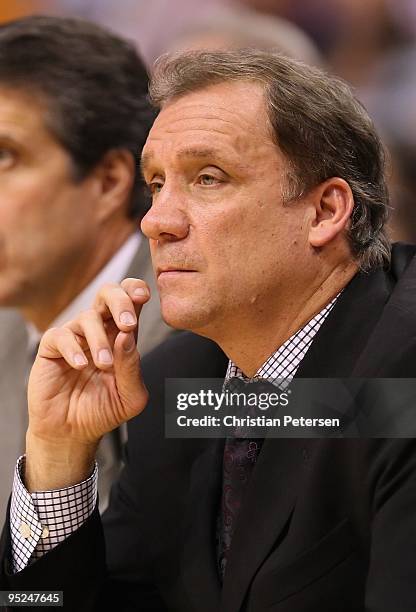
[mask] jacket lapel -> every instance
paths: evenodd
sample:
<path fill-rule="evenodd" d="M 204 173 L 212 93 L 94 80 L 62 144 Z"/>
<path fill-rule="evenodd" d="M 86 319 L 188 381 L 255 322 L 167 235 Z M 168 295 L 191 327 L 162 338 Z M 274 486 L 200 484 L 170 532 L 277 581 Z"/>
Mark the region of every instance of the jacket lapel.
<path fill-rule="evenodd" d="M 220 610 L 224 612 L 237 612 L 241 607 L 253 577 L 271 550 L 285 535 L 296 502 L 297 494 L 305 464 L 305 459 L 311 440 L 303 439 L 269 439 L 264 440 L 263 447 L 246 489 L 244 501 L 239 515 L 225 572 Z"/>
<path fill-rule="evenodd" d="M 220 439 L 203 440 L 204 448 L 195 461 L 191 473 L 189 494 L 186 514 L 184 540 L 184 549 L 182 565 L 182 571 L 185 585 L 195 610 L 199 612 L 212 612 L 218 610 L 220 594 L 220 585 L 217 567 L 216 552 L 216 523 L 220 499 L 224 440 Z"/>

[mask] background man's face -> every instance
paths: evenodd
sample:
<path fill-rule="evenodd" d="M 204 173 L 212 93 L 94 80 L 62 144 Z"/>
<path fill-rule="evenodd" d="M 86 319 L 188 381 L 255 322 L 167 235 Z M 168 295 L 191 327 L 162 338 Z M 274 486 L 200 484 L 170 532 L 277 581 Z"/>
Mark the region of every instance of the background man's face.
<path fill-rule="evenodd" d="M 62 278 L 69 270 L 73 270 L 74 260 L 82 262 L 84 252 L 94 232 L 93 222 L 94 208 L 90 203 L 93 186 L 86 181 L 75 183 L 70 157 L 45 126 L 46 108 L 32 95 L 0 86 L 0 306 L 22 306 L 37 293 L 52 289 L 55 282 L 62 282 Z"/>
<path fill-rule="evenodd" d="M 267 316 L 273 317 L 282 292 L 288 292 L 302 275 L 301 267 L 302 255 L 308 247 L 304 208 L 300 202 L 283 206 L 282 195 L 286 174 L 286 161 L 272 140 L 261 87 L 253 83 L 239 82 L 218 84 L 173 100 L 162 109 L 151 130 L 143 153 L 143 169 L 146 181 L 153 193 L 153 206 L 142 221 L 142 229 L 151 240 L 152 257 L 158 280 L 163 315 L 167 322 L 176 327 L 189 329 L 217 338 L 230 325 L 238 328 L 238 323 L 260 315 L 267 323 Z"/>

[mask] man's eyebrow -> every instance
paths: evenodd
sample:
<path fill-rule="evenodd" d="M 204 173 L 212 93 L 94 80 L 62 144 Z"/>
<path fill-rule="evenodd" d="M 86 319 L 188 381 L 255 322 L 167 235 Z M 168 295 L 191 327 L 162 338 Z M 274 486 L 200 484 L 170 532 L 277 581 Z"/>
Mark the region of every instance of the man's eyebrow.
<path fill-rule="evenodd" d="M 213 148 L 189 147 L 191 148 L 186 148 L 179 151 L 177 155 L 178 158 L 185 158 L 189 157 L 202 158 L 211 158 L 215 157 L 219 155 L 219 151 Z"/>
<path fill-rule="evenodd" d="M 222 158 L 221 152 L 215 148 L 193 147 L 189 147 L 178 151 L 176 156 L 179 159 L 187 158 L 204 159 Z M 144 172 L 154 157 L 153 152 L 147 152 L 142 155 L 140 163 L 142 172 Z"/>

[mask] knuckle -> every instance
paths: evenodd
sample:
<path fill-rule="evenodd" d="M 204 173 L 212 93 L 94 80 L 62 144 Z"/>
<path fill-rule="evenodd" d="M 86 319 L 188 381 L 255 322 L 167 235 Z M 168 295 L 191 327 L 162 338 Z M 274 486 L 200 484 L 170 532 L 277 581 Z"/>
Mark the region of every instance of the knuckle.
<path fill-rule="evenodd" d="M 141 279 L 129 278 L 122 281 L 122 286 L 124 290 L 127 294 L 131 294 L 135 289 L 142 288 L 147 290 L 148 288 L 147 283 L 143 280 Z"/>
<path fill-rule="evenodd" d="M 138 286 L 145 286 L 146 284 L 144 280 L 137 278 L 130 277 L 125 279 L 120 283 L 123 288 L 128 287 L 126 288 L 133 286 L 131 285 Z"/>
<path fill-rule="evenodd" d="M 120 290 L 120 284 L 113 282 L 106 282 L 101 288 L 99 292 L 101 294 L 102 294 L 106 295 L 115 291 L 116 290 Z"/>
<path fill-rule="evenodd" d="M 100 306 L 105 306 L 113 313 L 117 313 L 120 309 L 124 309 L 127 307 L 132 306 L 130 298 L 128 294 L 122 286 L 117 284 L 112 284 L 109 288 L 107 292 L 103 296 L 103 301 Z"/>
<path fill-rule="evenodd" d="M 45 331 L 45 332 L 42 337 L 42 342 L 46 342 L 46 343 L 54 340 L 62 336 L 62 331 L 63 333 L 64 328 L 60 327 L 52 327 Z"/>
<path fill-rule="evenodd" d="M 42 336 L 40 343 L 40 346 L 43 346 L 51 344 L 55 342 L 55 340 L 58 328 L 53 327 L 46 330 Z"/>
<path fill-rule="evenodd" d="M 112 282 L 108 282 L 101 286 L 101 287 L 98 291 L 95 297 L 94 303 L 97 307 L 101 308 L 105 307 L 106 302 L 109 300 L 109 296 L 117 289 L 120 289 L 120 285 L 116 283 Z"/>
<path fill-rule="evenodd" d="M 78 318 L 80 322 L 87 322 L 92 320 L 94 321 L 97 319 L 98 315 L 97 311 L 95 309 L 91 308 L 81 312 Z"/>
<path fill-rule="evenodd" d="M 73 338 L 73 334 L 68 328 L 64 327 L 52 327 L 47 330 L 43 335 L 40 344 L 44 346 L 57 346 L 61 344 L 63 340 Z"/>

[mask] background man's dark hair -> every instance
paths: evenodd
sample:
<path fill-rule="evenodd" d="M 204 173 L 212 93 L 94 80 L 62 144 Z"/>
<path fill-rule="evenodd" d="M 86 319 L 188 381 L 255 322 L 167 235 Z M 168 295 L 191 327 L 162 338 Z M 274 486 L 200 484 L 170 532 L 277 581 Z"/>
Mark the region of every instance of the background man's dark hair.
<path fill-rule="evenodd" d="M 388 263 L 390 259 L 390 246 L 385 229 L 389 200 L 384 171 L 384 150 L 372 122 L 363 106 L 357 101 L 346 83 L 315 68 L 275 53 L 253 49 L 241 49 L 233 51 L 187 51 L 161 57 L 156 66 L 150 88 L 151 99 L 157 108 L 170 99 L 223 81 L 254 81 L 264 86 L 266 107 L 274 140 L 286 157 L 289 169 L 286 184 L 282 190 L 286 202 L 296 199 L 318 184 L 331 177 L 339 177 L 348 182 L 354 197 L 355 204 L 347 237 L 354 256 L 363 270 Z"/>
<path fill-rule="evenodd" d="M 128 149 L 138 159 L 154 117 L 147 100 L 148 74 L 133 45 L 97 25 L 78 19 L 43 16 L 32 16 L 0 25 L 0 85 L 18 89 L 40 98 L 46 107 L 46 126 L 72 157 L 76 180 L 82 180 L 111 149 Z M 135 186 L 131 198 L 129 214 L 132 218 L 142 216 L 145 211 L 141 176 L 137 169 Z"/>

